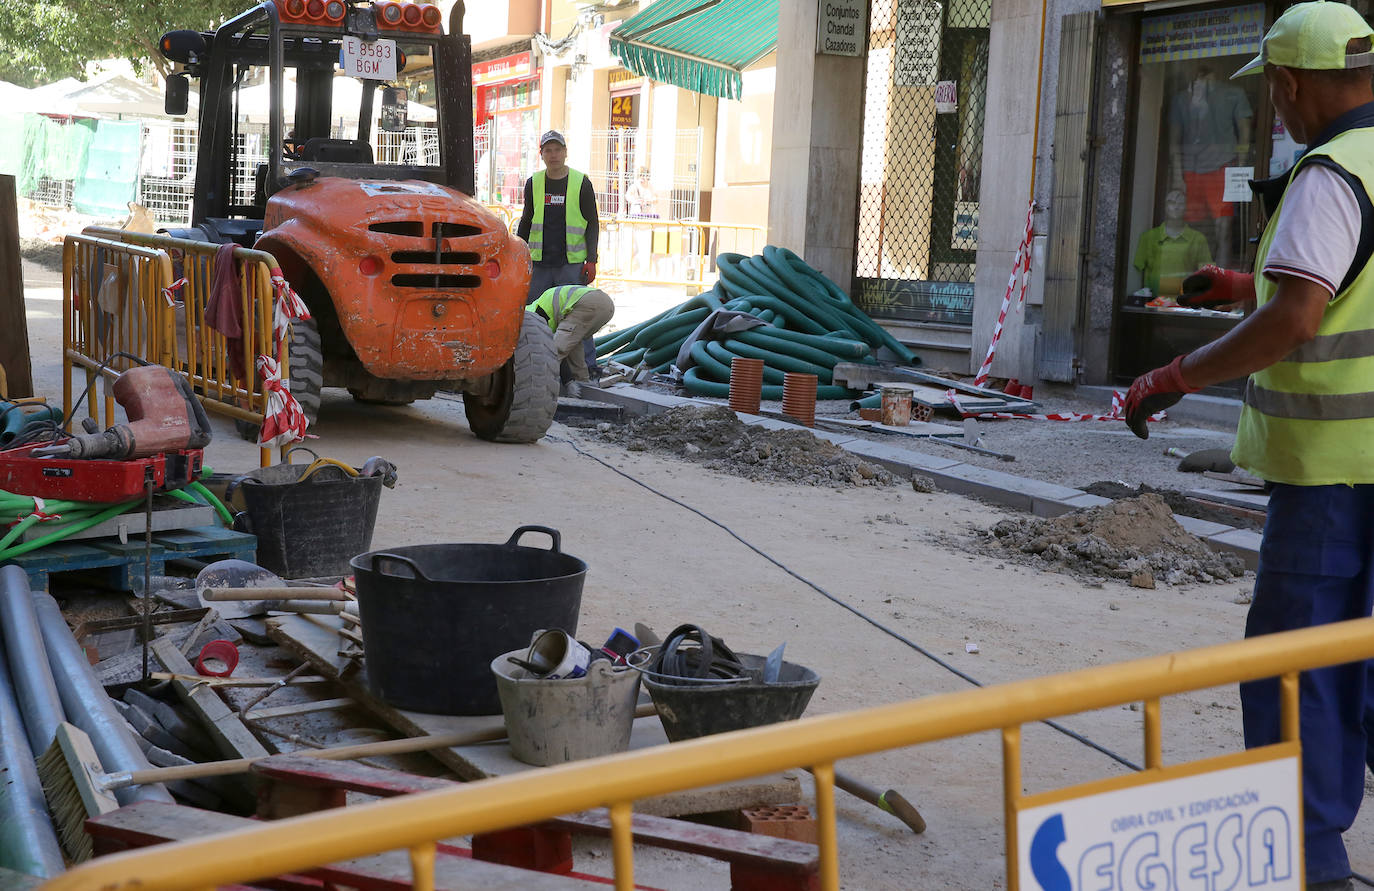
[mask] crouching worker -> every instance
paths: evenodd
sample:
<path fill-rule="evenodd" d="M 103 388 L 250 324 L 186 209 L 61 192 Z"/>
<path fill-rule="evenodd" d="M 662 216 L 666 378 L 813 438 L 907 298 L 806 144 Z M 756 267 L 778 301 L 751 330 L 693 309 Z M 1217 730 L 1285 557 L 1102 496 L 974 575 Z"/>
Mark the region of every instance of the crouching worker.
<path fill-rule="evenodd" d="M 581 384 L 590 378 L 582 346 L 583 340 L 591 337 L 611 319 L 614 313 L 614 305 L 611 297 L 601 290 L 585 286 L 564 285 L 551 288 L 527 306 L 527 310 L 546 320 L 554 334 L 554 347 L 560 361 L 567 361 L 572 379 L 564 385 L 563 394 L 574 398 L 580 395 Z"/>

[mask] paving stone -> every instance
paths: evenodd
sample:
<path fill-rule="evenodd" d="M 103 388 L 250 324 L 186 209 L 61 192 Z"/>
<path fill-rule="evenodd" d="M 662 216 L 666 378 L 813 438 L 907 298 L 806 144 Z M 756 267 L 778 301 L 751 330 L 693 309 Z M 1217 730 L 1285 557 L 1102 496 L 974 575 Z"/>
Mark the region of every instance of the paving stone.
<path fill-rule="evenodd" d="M 1233 531 L 1233 527 L 1223 524 L 1192 517 L 1176 514 L 1175 519 L 1185 530 L 1203 539 Z"/>
<path fill-rule="evenodd" d="M 1256 569 L 1259 561 L 1259 551 L 1262 538 L 1260 533 L 1252 530 L 1238 529 L 1233 529 L 1227 532 L 1209 536 L 1205 540 L 1214 547 L 1231 552 L 1241 557 L 1245 562 L 1248 569 Z"/>

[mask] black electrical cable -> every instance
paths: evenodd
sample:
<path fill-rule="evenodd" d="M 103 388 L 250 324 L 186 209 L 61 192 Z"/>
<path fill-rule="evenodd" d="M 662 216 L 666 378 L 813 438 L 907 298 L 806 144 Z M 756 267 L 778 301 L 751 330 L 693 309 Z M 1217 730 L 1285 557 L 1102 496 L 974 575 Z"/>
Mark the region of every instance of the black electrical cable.
<path fill-rule="evenodd" d="M 695 514 L 724 531 L 743 545 L 794 578 L 816 591 L 829 600 L 867 622 L 884 633 L 903 643 L 958 677 L 976 687 L 984 687 L 983 683 L 940 658 L 930 651 L 885 625 L 806 578 L 743 538 L 729 527 L 698 509 L 658 490 L 600 458 L 582 449 L 573 441 L 546 434 L 546 439 L 569 445 L 579 454 L 589 458 L 647 490 Z M 1135 771 L 1142 771 L 1143 767 L 1092 740 L 1047 718 L 1042 723 Z"/>

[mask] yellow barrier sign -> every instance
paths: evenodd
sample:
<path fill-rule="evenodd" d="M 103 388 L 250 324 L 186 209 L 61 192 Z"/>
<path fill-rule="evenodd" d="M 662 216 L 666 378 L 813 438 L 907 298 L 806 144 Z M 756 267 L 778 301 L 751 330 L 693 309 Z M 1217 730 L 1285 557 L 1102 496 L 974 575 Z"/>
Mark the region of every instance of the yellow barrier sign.
<path fill-rule="evenodd" d="M 1021 891 L 1210 891 L 1214 889 L 1301 889 L 1303 872 L 1302 821 L 1298 745 L 1287 743 L 1023 798 L 1017 812 L 1018 876 Z"/>

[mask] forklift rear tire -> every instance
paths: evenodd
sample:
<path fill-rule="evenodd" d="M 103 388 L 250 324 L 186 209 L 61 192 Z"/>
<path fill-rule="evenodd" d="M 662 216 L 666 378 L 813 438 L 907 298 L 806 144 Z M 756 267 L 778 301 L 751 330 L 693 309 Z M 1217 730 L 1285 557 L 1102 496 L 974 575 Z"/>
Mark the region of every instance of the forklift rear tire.
<path fill-rule="evenodd" d="M 477 437 L 490 441 L 510 443 L 532 443 L 543 437 L 552 423 L 558 404 L 559 364 L 553 345 L 553 336 L 547 324 L 534 313 L 522 313 L 522 324 L 514 355 L 495 375 L 490 395 L 485 398 L 469 392 L 464 392 L 464 406 L 470 428 Z"/>
<path fill-rule="evenodd" d="M 291 322 L 288 349 L 290 372 L 290 392 L 296 399 L 309 423 L 313 425 L 318 417 L 323 379 L 323 361 L 320 337 L 316 322 L 312 319 L 296 319 Z M 259 439 L 260 424 L 235 419 L 235 427 L 239 436 L 246 441 L 255 442 Z"/>

